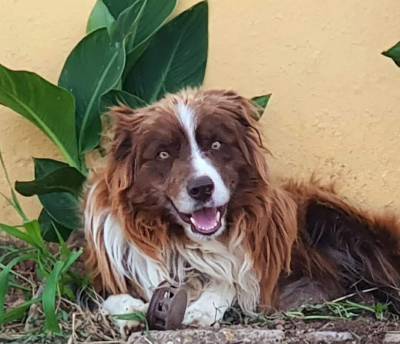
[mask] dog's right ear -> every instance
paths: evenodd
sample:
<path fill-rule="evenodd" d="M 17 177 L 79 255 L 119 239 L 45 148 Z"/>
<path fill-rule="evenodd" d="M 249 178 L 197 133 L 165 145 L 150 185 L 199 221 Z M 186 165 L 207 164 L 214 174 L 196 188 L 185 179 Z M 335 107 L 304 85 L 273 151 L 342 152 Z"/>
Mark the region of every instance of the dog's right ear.
<path fill-rule="evenodd" d="M 112 159 L 118 161 L 124 161 L 129 155 L 133 154 L 134 138 L 139 123 L 137 116 L 137 111 L 125 106 L 116 106 L 111 108 L 107 115 L 111 125 L 110 134 L 111 144 L 109 149 L 109 153 Z"/>

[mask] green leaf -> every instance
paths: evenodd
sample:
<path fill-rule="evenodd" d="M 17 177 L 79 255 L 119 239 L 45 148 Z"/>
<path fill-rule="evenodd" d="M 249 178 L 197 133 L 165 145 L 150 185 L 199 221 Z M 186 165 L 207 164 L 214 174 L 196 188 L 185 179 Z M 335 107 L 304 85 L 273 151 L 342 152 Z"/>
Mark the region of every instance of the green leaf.
<path fill-rule="evenodd" d="M 104 3 L 107 7 L 109 11 L 114 18 L 118 18 L 119 15 L 125 10 L 137 1 L 138 0 L 103 0 Z"/>
<path fill-rule="evenodd" d="M 136 32 L 130 36 L 125 43 L 125 47 L 127 52 L 126 65 L 123 78 L 125 79 L 127 73 L 139 59 L 148 46 L 149 40 L 163 25 L 174 10 L 176 6 L 177 0 L 165 0 L 161 1 L 157 0 L 147 0 L 145 3 L 137 22 L 135 21 L 133 30 Z M 114 12 L 118 16 L 118 21 L 122 22 L 123 13 L 127 11 L 126 9 L 133 4 L 142 2 L 137 0 L 121 1 L 116 1 L 110 0 L 107 4 Z M 131 22 L 133 25 L 133 20 Z"/>
<path fill-rule="evenodd" d="M 161 1 L 157 0 L 147 0 L 143 13 L 139 20 L 138 28 L 136 34 L 135 39 L 131 41 L 127 47 L 128 54 L 129 53 L 138 48 L 158 31 L 166 21 L 171 14 L 174 10 L 177 4 L 177 0 L 165 0 Z"/>
<path fill-rule="evenodd" d="M 20 114 L 31 122 L 46 134 L 58 147 L 65 157 L 69 164 L 75 167 L 79 167 L 75 126 L 75 106 L 74 97 L 68 92 L 50 83 L 36 74 L 24 71 L 13 71 L 5 67 L 0 65 L 0 104 L 7 106 Z"/>
<path fill-rule="evenodd" d="M 131 6 L 126 9 L 119 15 L 117 20 L 111 26 L 109 30 L 110 37 L 112 42 L 117 43 L 121 43 L 128 39 L 128 41 L 134 41 L 136 34 L 139 22 L 144 10 L 145 5 L 147 0 L 136 0 Z"/>
<path fill-rule="evenodd" d="M 9 276 L 11 272 L 14 267 L 22 262 L 27 260 L 31 258 L 31 255 L 21 255 L 23 256 L 18 256 L 12 260 L 6 266 L 5 265 L 0 273 L 0 324 L 4 324 L 5 322 L 5 301 L 9 286 Z"/>
<path fill-rule="evenodd" d="M 396 65 L 400 67 L 400 42 L 399 42 L 391 48 L 386 51 L 385 51 L 382 53 L 383 55 L 392 59 Z"/>
<path fill-rule="evenodd" d="M 39 179 L 48 174 L 54 172 L 59 169 L 63 168 L 68 165 L 63 162 L 51 159 L 43 158 L 33 158 L 34 162 L 35 172 L 35 179 Z"/>
<path fill-rule="evenodd" d="M 35 237 L 32 237 L 31 234 L 14 226 L 10 226 L 5 224 L 0 224 L 0 231 L 2 231 L 13 237 L 23 241 L 29 244 L 34 247 L 39 248 L 37 249 L 42 249 L 42 247 L 41 243 L 38 243 Z"/>
<path fill-rule="evenodd" d="M 7 183 L 10 189 L 11 198 L 10 200 L 7 196 L 0 192 L 0 194 L 16 211 L 21 217 L 24 222 L 25 222 L 29 221 L 20 204 L 10 180 L 9 176 L 1 151 L 0 152 L 0 164 L 3 170 L 5 177 Z"/>
<path fill-rule="evenodd" d="M 140 16 L 135 35 L 130 37 L 125 44 L 126 52 L 127 50 L 126 64 L 123 76 L 123 80 L 125 80 L 127 74 L 138 60 L 149 45 L 149 40 L 163 25 L 174 10 L 177 2 L 176 0 L 165 0 L 161 1 L 157 0 L 147 0 L 141 16 Z M 108 5 L 110 6 L 118 2 L 113 1 Z"/>
<path fill-rule="evenodd" d="M 125 91 L 117 90 L 114 89 L 103 95 L 101 99 L 101 108 L 103 112 L 109 111 L 112 106 L 117 106 L 123 104 L 128 106 L 133 109 L 141 108 L 147 105 L 142 99 Z"/>
<path fill-rule="evenodd" d="M 0 272 L 0 324 L 4 324 L 5 306 L 6 296 L 8 292 L 9 286 L 9 276 L 11 272 L 11 267 L 8 266 Z"/>
<path fill-rule="evenodd" d="M 43 194 L 38 196 L 41 203 L 48 214 L 55 222 L 71 230 L 77 229 L 81 226 L 80 215 L 80 203 L 78 197 L 71 193 L 67 192 L 51 192 L 53 193 Z M 65 166 L 63 163 L 55 160 L 47 159 L 34 159 L 35 173 L 35 179 L 40 180 L 45 176 Z"/>
<path fill-rule="evenodd" d="M 56 298 L 58 286 L 59 278 L 64 265 L 62 261 L 57 261 L 54 267 L 47 280 L 43 290 L 42 299 L 43 309 L 45 316 L 45 321 L 47 330 L 51 332 L 59 332 L 60 328 L 59 327 L 56 311 Z"/>
<path fill-rule="evenodd" d="M 61 193 L 52 193 L 39 196 L 39 198 L 43 206 L 54 221 L 72 230 L 80 229 L 81 225 L 80 216 L 79 217 L 80 209 L 80 203 L 78 199 L 70 193 L 63 192 Z"/>
<path fill-rule="evenodd" d="M 258 118 L 256 119 L 260 119 L 264 113 L 264 112 L 269 101 L 271 96 L 271 94 L 266 95 L 258 96 L 251 98 L 252 99 L 250 100 L 256 105 L 258 114 Z"/>
<path fill-rule="evenodd" d="M 78 43 L 69 56 L 65 64 L 59 80 L 59 84 L 74 94 L 76 101 L 76 120 L 80 155 L 95 148 L 99 143 L 101 128 L 99 105 L 100 97 L 118 84 L 120 80 L 125 64 L 125 50 L 123 44 L 112 44 L 108 34 L 107 29 L 104 28 L 91 33 Z"/>
<path fill-rule="evenodd" d="M 139 321 L 145 323 L 146 321 L 146 317 L 144 313 L 142 312 L 132 312 L 134 313 L 117 314 L 113 315 L 113 318 L 120 320 L 130 320 Z"/>
<path fill-rule="evenodd" d="M 39 179 L 27 182 L 23 182 L 17 181 L 15 184 L 15 189 L 22 195 L 27 196 L 40 195 L 53 192 L 69 192 L 78 197 L 79 196 L 84 182 L 86 178 L 76 169 L 67 165 L 45 174 Z"/>
<path fill-rule="evenodd" d="M 114 318 L 118 320 L 131 320 L 136 321 L 145 325 L 145 332 L 148 333 L 149 329 L 149 325 L 146 317 L 144 313 L 142 312 L 132 312 L 134 313 L 119 314 L 113 315 Z"/>
<path fill-rule="evenodd" d="M 32 221 L 25 223 L 23 226 L 25 229 L 34 242 L 36 246 L 42 250 L 46 250 L 46 247 L 41 234 L 41 230 L 39 222 L 36 220 L 32 220 Z"/>
<path fill-rule="evenodd" d="M 114 21 L 115 21 L 114 18 L 109 11 L 107 7 L 102 0 L 97 0 L 97 1 L 89 17 L 86 30 L 88 34 L 89 33 L 90 33 L 104 27 L 109 28 Z"/>
<path fill-rule="evenodd" d="M 47 241 L 50 242 L 60 243 L 59 234 L 62 240 L 66 241 L 69 237 L 73 230 L 62 225 L 56 222 L 48 213 L 44 208 L 41 212 L 38 221 L 39 221 L 43 238 Z"/>
<path fill-rule="evenodd" d="M 122 82 L 125 83 L 127 76 L 132 68 L 141 57 L 148 47 L 150 43 L 151 40 L 148 40 L 136 47 L 130 52 L 128 52 L 126 58 L 126 62 L 124 72 L 122 78 Z"/>
<path fill-rule="evenodd" d="M 45 314 L 46 322 L 46 327 L 49 331 L 54 332 L 59 332 L 59 328 L 56 310 L 56 299 L 60 282 L 62 279 L 62 275 L 66 273 L 81 255 L 83 250 L 72 251 L 65 261 L 58 261 L 56 262 L 52 271 L 48 277 L 43 291 L 42 298 L 43 310 Z"/>
<path fill-rule="evenodd" d="M 203 81 L 206 67 L 208 46 L 208 6 L 206 2 L 201 2 L 184 12 L 164 26 L 155 34 L 146 50 L 134 66 L 129 72 L 125 81 L 124 89 L 138 96 L 147 102 L 151 103 L 159 99 L 167 92 L 175 92 L 185 87 L 192 86 L 199 86 Z"/>
<path fill-rule="evenodd" d="M 3 324 L 7 324 L 15 321 L 20 319 L 24 317 L 32 304 L 38 303 L 40 300 L 40 298 L 36 298 L 27 301 L 16 307 L 12 309 L 7 311 L 4 315 L 3 322 Z"/>
<path fill-rule="evenodd" d="M 82 254 L 83 253 L 83 249 L 81 247 L 81 249 L 73 251 L 70 252 L 70 254 L 64 262 L 63 267 L 61 273 L 63 274 L 67 273 L 72 266 L 78 259 Z"/>
<path fill-rule="evenodd" d="M 0 230 L 13 237 L 23 241 L 34 246 L 35 246 L 35 244 L 31 237 L 26 233 L 15 227 L 0 223 Z"/>

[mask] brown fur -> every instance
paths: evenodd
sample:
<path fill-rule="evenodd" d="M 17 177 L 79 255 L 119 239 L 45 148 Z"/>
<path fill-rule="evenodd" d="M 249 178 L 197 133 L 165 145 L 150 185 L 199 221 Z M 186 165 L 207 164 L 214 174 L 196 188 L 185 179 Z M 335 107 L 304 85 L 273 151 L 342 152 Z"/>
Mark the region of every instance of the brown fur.
<path fill-rule="evenodd" d="M 159 131 L 171 130 L 171 140 L 181 135 L 169 115 L 177 99 L 182 99 L 203 116 L 210 116 L 198 130 L 208 132 L 210 123 L 217 123 L 222 133 L 227 132 L 228 151 L 215 160 L 215 164 L 222 172 L 223 178 L 233 191 L 227 214 L 230 226 L 220 240 L 237 236 L 245 230 L 245 250 L 251 253 L 261 292 L 260 306 L 263 310 L 274 308 L 287 308 L 294 305 L 293 296 L 302 290 L 309 296 L 305 289 L 310 286 L 311 294 L 318 294 L 319 299 L 332 298 L 359 288 L 375 286 L 383 291 L 378 296 L 389 297 L 396 305 L 397 299 L 397 289 L 400 285 L 400 226 L 398 218 L 387 215 L 378 216 L 358 209 L 343 201 L 331 187 L 322 187 L 315 182 L 305 183 L 288 182 L 280 186 L 273 186 L 270 181 L 265 149 L 254 116 L 255 109 L 249 101 L 231 91 L 199 91 L 170 96 L 153 106 L 135 112 L 123 106 L 112 109 L 114 136 L 105 168 L 91 178 L 89 185 L 96 185 L 96 209 L 109 209 L 122 223 L 127 240 L 135 244 L 146 255 L 155 260 L 163 260 L 163 252 L 170 249 L 174 241 L 184 243 L 188 240 L 163 206 L 165 199 L 160 196 L 160 192 L 172 193 L 187 172 L 176 166 L 172 178 L 163 183 L 157 181 L 160 176 L 156 176 L 147 190 L 142 180 L 138 181 L 139 151 L 149 146 L 142 141 L 143 127 L 154 125 L 157 116 L 164 115 L 162 128 L 158 127 L 154 141 L 159 137 Z M 101 288 L 112 293 L 122 293 L 133 290 L 139 297 L 143 297 L 140 287 L 122 278 L 111 267 L 103 246 L 95 247 L 91 232 L 86 232 L 87 237 L 88 267 Z"/>

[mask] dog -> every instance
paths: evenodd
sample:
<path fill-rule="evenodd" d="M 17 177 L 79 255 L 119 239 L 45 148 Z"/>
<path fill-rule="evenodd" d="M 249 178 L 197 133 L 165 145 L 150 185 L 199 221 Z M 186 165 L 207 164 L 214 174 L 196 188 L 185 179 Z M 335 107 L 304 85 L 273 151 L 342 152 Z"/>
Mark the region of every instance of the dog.
<path fill-rule="evenodd" d="M 112 125 L 108 133 L 111 137 L 104 165 L 91 175 L 87 184 L 84 205 L 84 222 L 87 245 L 87 267 L 97 288 L 109 296 L 105 303 L 107 310 L 116 314 L 134 311 L 146 311 L 153 292 L 162 280 L 183 284 L 188 288 L 189 300 L 183 323 L 187 325 L 209 326 L 221 320 L 228 309 L 235 304 L 246 314 L 293 308 L 305 303 L 326 301 L 365 288 L 376 288 L 375 296 L 398 306 L 398 289 L 400 285 L 400 222 L 395 216 L 371 214 L 350 205 L 339 197 L 331 186 L 324 187 L 313 181 L 307 183 L 291 181 L 276 185 L 271 180 L 267 161 L 268 151 L 264 145 L 255 114 L 258 110 L 252 102 L 232 91 L 220 90 L 184 90 L 176 94 L 170 94 L 152 105 L 135 110 L 123 105 L 111 108 L 109 115 Z"/>

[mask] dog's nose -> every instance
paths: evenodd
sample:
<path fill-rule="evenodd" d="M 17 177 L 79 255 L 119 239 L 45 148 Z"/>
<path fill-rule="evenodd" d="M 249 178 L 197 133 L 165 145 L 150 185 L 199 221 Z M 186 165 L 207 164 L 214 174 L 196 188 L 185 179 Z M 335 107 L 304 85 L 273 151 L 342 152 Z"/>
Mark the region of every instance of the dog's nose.
<path fill-rule="evenodd" d="M 206 202 L 207 201 L 211 198 L 214 188 L 214 184 L 210 177 L 206 176 L 202 176 L 200 177 L 194 178 L 189 181 L 187 186 L 187 190 L 190 196 L 194 199 L 198 201 Z"/>

